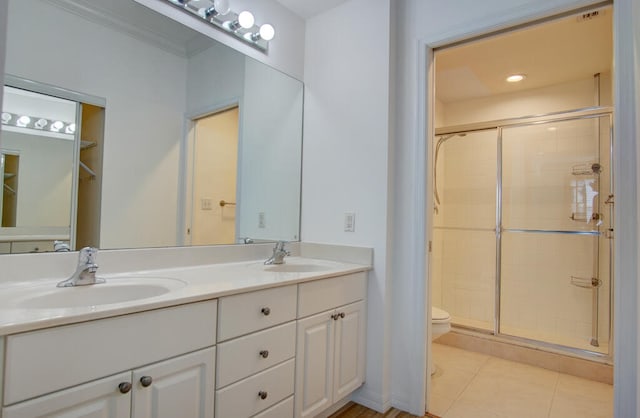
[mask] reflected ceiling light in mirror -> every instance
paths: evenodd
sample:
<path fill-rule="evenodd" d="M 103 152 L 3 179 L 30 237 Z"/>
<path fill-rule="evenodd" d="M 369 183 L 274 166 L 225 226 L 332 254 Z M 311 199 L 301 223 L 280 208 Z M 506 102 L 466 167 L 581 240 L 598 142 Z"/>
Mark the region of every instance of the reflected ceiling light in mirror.
<path fill-rule="evenodd" d="M 56 121 L 52 123 L 50 129 L 53 132 L 58 132 L 64 127 L 64 123 L 61 121 Z"/>
<path fill-rule="evenodd" d="M 166 0 L 170 4 L 207 22 L 218 29 L 223 31 L 261 51 L 266 53 L 268 50 L 269 41 L 273 39 L 275 34 L 275 30 L 271 24 L 256 25 L 255 18 L 251 12 L 247 11 L 243 11 L 238 14 L 234 12 L 230 9 L 229 0 Z M 205 6 L 201 6 L 204 2 Z"/>
<path fill-rule="evenodd" d="M 2 124 L 5 125 L 16 128 L 22 128 L 28 130 L 33 130 L 46 131 L 63 134 L 73 135 L 76 130 L 76 124 L 71 122 L 65 122 L 58 120 L 51 120 L 44 117 L 30 115 L 21 115 L 4 111 L 2 113 Z"/>
<path fill-rule="evenodd" d="M 48 121 L 42 117 L 35 122 L 34 127 L 37 129 L 43 129 L 48 125 Z"/>
<path fill-rule="evenodd" d="M 25 115 L 21 116 L 17 119 L 17 121 L 16 126 L 21 127 L 25 127 L 31 122 L 31 118 Z"/>

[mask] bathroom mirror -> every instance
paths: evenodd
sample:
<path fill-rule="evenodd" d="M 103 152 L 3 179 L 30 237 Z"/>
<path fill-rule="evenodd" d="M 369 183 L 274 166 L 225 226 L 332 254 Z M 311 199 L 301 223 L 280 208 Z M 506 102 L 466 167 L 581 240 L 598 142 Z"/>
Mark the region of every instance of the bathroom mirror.
<path fill-rule="evenodd" d="M 98 143 L 99 155 L 89 168 L 97 175 L 92 179 L 97 197 L 93 204 L 80 208 L 77 195 L 86 173 L 75 161 L 76 186 L 70 190 L 71 203 L 78 213 L 70 218 L 67 227 L 81 233 L 83 216 L 92 215 L 97 223 L 89 243 L 106 249 L 237 243 L 246 241 L 299 240 L 303 86 L 300 81 L 267 66 L 130 0 L 9 0 L 5 73 L 13 77 L 77 94 L 77 104 L 85 111 L 96 103 L 83 103 L 82 97 L 97 98 L 104 105 L 95 112 L 102 112 L 102 131 L 80 138 L 84 143 Z M 226 113 L 235 108 L 234 160 L 230 176 L 209 170 L 223 164 L 211 157 L 230 154 L 218 142 L 218 131 L 208 132 L 199 128 L 200 122 Z M 52 226 L 43 221 L 21 226 L 19 208 L 14 228 L 4 226 L 0 232 L 0 253 L 14 252 L 10 246 L 30 248 L 24 241 L 45 242 Z M 17 176 L 19 191 L 35 188 L 25 177 Z M 215 222 L 226 223 L 231 232 L 220 238 Z M 20 226 L 41 228 L 20 237 Z M 79 145 L 75 157 L 86 166 Z M 213 186 L 221 181 L 229 183 L 223 191 Z M 29 166 L 24 156 L 20 156 L 20 167 Z M 36 200 L 24 206 L 41 206 Z M 82 125 L 92 124 L 83 118 Z"/>

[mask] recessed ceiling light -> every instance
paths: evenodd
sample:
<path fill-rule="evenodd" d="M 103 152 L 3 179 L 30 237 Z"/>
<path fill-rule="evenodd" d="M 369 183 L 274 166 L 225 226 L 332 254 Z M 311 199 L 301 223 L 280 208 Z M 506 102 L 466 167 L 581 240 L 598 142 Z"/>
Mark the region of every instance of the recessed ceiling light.
<path fill-rule="evenodd" d="M 519 82 L 523 80 L 524 80 L 525 76 L 524 74 L 515 74 L 508 76 L 506 79 L 506 81 L 512 83 Z"/>

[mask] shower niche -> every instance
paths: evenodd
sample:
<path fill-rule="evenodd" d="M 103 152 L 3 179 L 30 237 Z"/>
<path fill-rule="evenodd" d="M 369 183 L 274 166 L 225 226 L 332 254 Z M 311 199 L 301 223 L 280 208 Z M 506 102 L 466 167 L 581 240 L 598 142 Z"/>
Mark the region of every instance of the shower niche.
<path fill-rule="evenodd" d="M 433 145 L 434 195 L 431 271 L 434 304 L 441 306 L 451 314 L 453 325 L 515 340 L 598 356 L 610 354 L 611 326 L 611 265 L 613 220 L 612 149 L 612 115 L 609 108 L 596 108 L 529 118 L 524 118 L 479 124 L 472 130 L 442 128 L 437 130 Z"/>

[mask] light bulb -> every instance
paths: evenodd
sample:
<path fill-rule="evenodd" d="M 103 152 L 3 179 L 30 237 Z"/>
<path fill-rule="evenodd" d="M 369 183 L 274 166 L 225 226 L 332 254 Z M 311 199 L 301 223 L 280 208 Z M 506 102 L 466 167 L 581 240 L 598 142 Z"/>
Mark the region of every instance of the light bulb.
<path fill-rule="evenodd" d="M 238 21 L 241 27 L 248 29 L 254 26 L 255 19 L 252 13 L 248 11 L 242 11 L 238 16 Z"/>
<path fill-rule="evenodd" d="M 58 132 L 64 127 L 64 123 L 60 121 L 56 121 L 51 125 L 50 130 L 54 132 Z"/>
<path fill-rule="evenodd" d="M 228 0 L 214 0 L 213 5 L 218 14 L 222 15 L 226 15 L 230 10 L 230 5 Z"/>
<path fill-rule="evenodd" d="M 12 119 L 12 115 L 10 113 L 6 112 L 2 112 L 2 123 L 4 124 L 8 124 L 8 122 Z"/>
<path fill-rule="evenodd" d="M 269 24 L 262 24 L 259 31 L 260 37 L 266 41 L 269 41 L 273 39 L 275 35 L 275 30 L 273 26 Z"/>
<path fill-rule="evenodd" d="M 35 122 L 34 126 L 38 129 L 43 129 L 48 123 L 47 119 L 41 118 L 39 120 Z"/>
<path fill-rule="evenodd" d="M 76 130 L 76 124 L 74 123 L 70 123 L 65 129 L 65 133 L 70 134 L 74 134 Z"/>
<path fill-rule="evenodd" d="M 31 121 L 30 117 L 26 116 L 20 116 L 17 121 L 17 126 L 22 127 L 26 127 Z"/>

